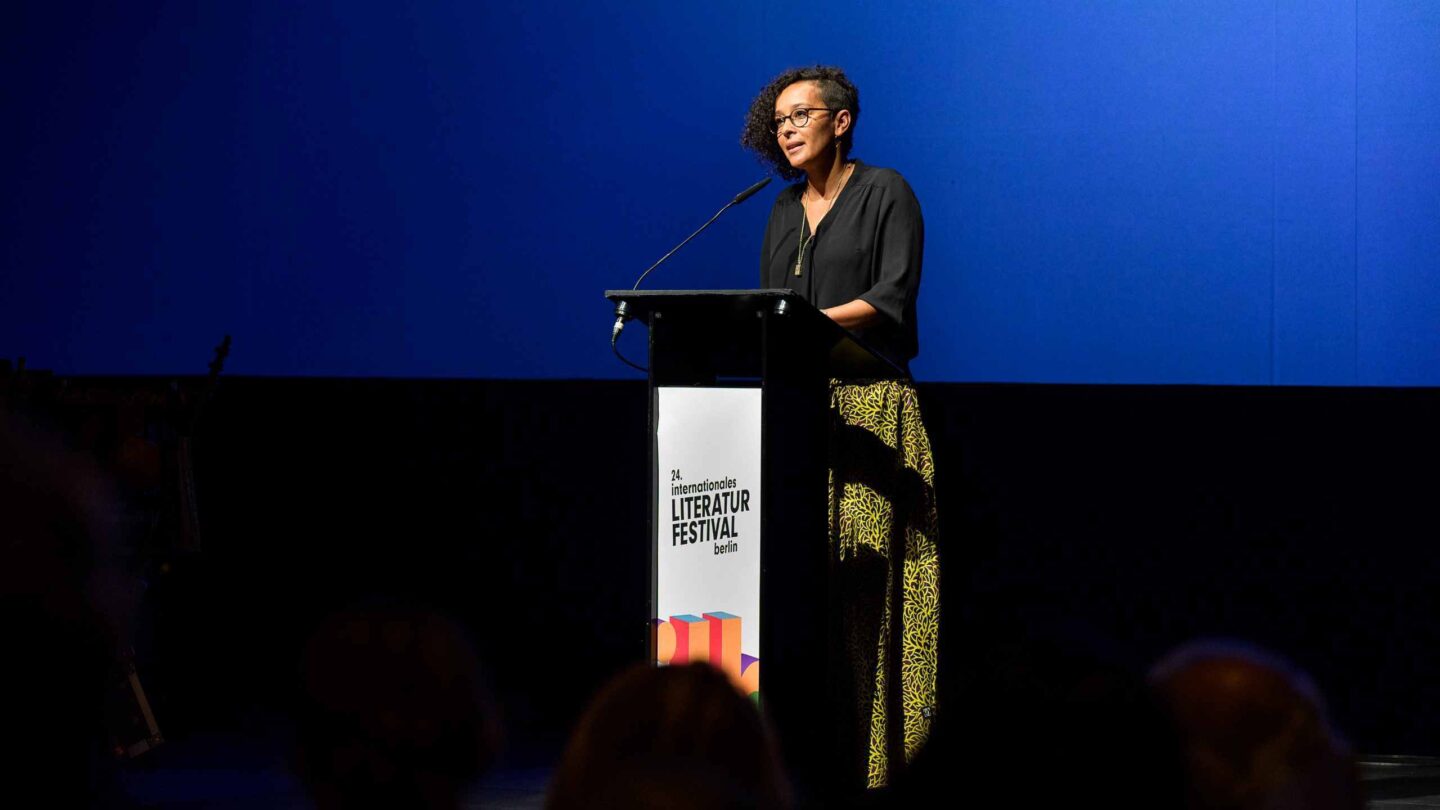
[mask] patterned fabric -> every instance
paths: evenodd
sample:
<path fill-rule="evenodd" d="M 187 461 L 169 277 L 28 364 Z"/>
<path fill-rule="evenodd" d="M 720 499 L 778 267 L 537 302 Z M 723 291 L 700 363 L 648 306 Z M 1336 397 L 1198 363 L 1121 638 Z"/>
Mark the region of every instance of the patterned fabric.
<path fill-rule="evenodd" d="M 933 460 L 914 388 L 908 381 L 851 382 L 831 381 L 831 406 L 835 424 L 830 475 L 830 537 L 838 558 L 842 634 L 852 669 L 847 673 L 855 695 L 853 735 L 865 761 L 854 764 L 866 773 L 868 787 L 887 786 L 898 763 L 913 759 L 929 735 L 935 707 L 939 612 L 939 570 Z"/>

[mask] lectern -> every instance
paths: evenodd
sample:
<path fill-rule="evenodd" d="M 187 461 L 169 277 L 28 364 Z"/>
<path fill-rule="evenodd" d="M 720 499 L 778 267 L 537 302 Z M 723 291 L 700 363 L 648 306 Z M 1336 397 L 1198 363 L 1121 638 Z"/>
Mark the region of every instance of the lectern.
<path fill-rule="evenodd" d="M 828 528 L 827 474 L 831 449 L 829 379 L 892 379 L 905 374 L 790 290 L 724 290 L 716 291 L 607 291 L 605 296 L 648 325 L 652 471 L 650 660 L 668 664 L 707 659 L 763 704 L 776 727 L 788 768 L 803 785 L 820 786 L 835 777 L 832 754 L 846 742 L 835 714 L 839 647 Z"/>

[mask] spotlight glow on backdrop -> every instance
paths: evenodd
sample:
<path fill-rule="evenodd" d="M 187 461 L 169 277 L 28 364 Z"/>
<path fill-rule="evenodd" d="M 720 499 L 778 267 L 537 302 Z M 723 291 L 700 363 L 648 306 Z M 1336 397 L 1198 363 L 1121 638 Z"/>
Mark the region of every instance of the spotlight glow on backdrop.
<path fill-rule="evenodd" d="M 1372 385 L 1440 385 L 1440 4 L 1424 2 L 972 3 L 596 3 L 504 1 L 411 4 L 25 4 L 3 27 L 3 222 L 0 226 L 0 353 L 65 373 L 200 373 L 221 333 L 236 336 L 229 371 L 240 374 L 497 377 L 629 377 L 606 345 L 610 317 L 600 290 L 623 285 L 763 171 L 735 145 L 747 102 L 768 77 L 796 63 L 840 63 L 863 90 L 856 155 L 906 174 L 928 217 L 917 378 L 956 381 Z M 731 213 L 651 278 L 652 288 L 754 287 L 761 231 L 778 183 Z M 643 328 L 626 334 L 627 352 L 643 354 Z"/>

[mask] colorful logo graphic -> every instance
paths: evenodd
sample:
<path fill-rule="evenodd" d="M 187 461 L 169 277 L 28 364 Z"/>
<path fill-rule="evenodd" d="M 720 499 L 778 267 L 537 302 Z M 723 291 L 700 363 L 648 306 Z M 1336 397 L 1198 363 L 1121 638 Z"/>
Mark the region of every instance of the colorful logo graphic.
<path fill-rule="evenodd" d="M 741 653 L 742 618 L 726 612 L 712 612 L 700 615 L 684 614 L 672 617 L 668 620 L 652 619 L 653 646 L 658 664 L 666 665 L 705 661 L 725 672 L 743 693 L 758 699 L 760 670 L 758 658 Z"/>

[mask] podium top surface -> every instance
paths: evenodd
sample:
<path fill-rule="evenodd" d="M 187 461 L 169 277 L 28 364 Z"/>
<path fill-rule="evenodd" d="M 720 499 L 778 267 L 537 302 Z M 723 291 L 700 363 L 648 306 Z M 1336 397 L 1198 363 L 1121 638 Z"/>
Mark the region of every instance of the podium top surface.
<path fill-rule="evenodd" d="M 605 297 L 615 303 L 625 302 L 629 317 L 647 321 L 662 312 L 671 317 L 704 319 L 710 321 L 732 321 L 737 324 L 754 323 L 755 314 L 765 312 L 783 314 L 794 322 L 795 326 L 824 346 L 830 375 L 838 378 L 904 379 L 909 377 L 904 370 L 870 347 L 859 337 L 841 327 L 791 289 L 744 289 L 740 290 L 606 290 Z"/>
<path fill-rule="evenodd" d="M 646 319 L 655 310 L 684 311 L 738 312 L 773 306 L 782 300 L 796 311 L 811 310 L 815 314 L 821 314 L 796 292 L 786 289 L 750 289 L 746 290 L 606 290 L 605 297 L 614 302 L 628 301 L 630 318 Z"/>

